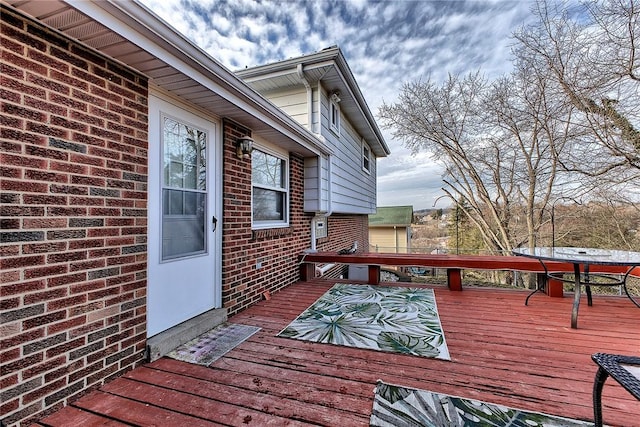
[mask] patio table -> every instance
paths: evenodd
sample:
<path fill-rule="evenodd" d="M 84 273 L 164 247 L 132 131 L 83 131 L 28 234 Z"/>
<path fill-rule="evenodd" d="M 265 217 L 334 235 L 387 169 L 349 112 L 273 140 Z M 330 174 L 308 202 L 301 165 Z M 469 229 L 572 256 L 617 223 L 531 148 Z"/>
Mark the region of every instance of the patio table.
<path fill-rule="evenodd" d="M 599 367 L 595 377 L 593 391 L 594 423 L 596 427 L 600 427 L 603 425 L 602 414 L 601 395 L 605 380 L 610 376 L 615 380 L 632 395 L 640 401 L 640 357 L 617 355 L 602 353 L 597 353 L 592 355 L 592 359 Z"/>
<path fill-rule="evenodd" d="M 588 299 L 588 305 L 592 306 L 591 286 L 622 286 L 626 294 L 633 304 L 640 308 L 640 297 L 634 298 L 629 292 L 627 285 L 627 279 L 632 270 L 640 264 L 640 252 L 590 248 L 558 247 L 535 247 L 532 252 L 529 248 L 516 248 L 512 252 L 516 255 L 539 259 L 548 278 L 568 282 L 573 282 L 575 286 L 571 323 L 572 328 L 577 328 L 577 320 L 581 294 L 581 286 L 585 286 Z M 545 265 L 545 261 L 560 261 L 572 263 L 574 267 L 574 278 L 570 280 L 565 279 L 562 273 L 549 273 Z M 589 274 L 589 265 L 607 265 L 628 267 L 627 272 L 617 276 L 606 274 Z M 531 296 L 542 289 L 540 284 L 537 289 L 527 296 L 525 306 Z M 602 282 L 592 282 L 593 277 L 601 278 Z"/>

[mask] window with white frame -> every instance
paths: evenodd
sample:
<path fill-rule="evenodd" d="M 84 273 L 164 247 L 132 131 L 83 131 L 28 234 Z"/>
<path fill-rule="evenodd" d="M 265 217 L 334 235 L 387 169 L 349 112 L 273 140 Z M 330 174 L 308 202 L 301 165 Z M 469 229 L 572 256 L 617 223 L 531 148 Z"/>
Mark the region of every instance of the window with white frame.
<path fill-rule="evenodd" d="M 288 226 L 288 160 L 283 156 L 279 155 L 256 148 L 252 152 L 252 210 L 253 228 L 281 227 Z"/>
<path fill-rule="evenodd" d="M 335 93 L 330 96 L 329 111 L 329 121 L 331 130 L 338 135 L 340 135 L 340 109 L 339 105 L 340 99 L 338 95 Z"/>
<path fill-rule="evenodd" d="M 363 141 L 362 144 L 362 168 L 365 172 L 370 173 L 371 171 L 371 151 L 368 145 Z"/>

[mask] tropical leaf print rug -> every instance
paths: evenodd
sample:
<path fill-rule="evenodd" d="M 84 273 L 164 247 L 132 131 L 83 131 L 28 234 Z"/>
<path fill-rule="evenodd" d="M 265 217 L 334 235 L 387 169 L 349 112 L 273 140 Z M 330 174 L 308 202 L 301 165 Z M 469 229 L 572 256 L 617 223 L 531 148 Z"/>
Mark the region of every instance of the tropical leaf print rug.
<path fill-rule="evenodd" d="M 421 390 L 392 385 L 379 381 L 376 387 L 372 413 L 370 420 L 370 427 L 433 426 L 431 427 L 468 426 L 552 427 L 593 426 L 591 423 L 532 412 L 528 412 L 503 406 Z"/>
<path fill-rule="evenodd" d="M 382 351 L 401 353 L 418 356 L 450 360 L 449 354 L 436 306 L 435 296 L 432 289 L 408 288 L 364 285 L 336 284 L 277 335 L 277 336 L 321 343 L 326 343 Z"/>

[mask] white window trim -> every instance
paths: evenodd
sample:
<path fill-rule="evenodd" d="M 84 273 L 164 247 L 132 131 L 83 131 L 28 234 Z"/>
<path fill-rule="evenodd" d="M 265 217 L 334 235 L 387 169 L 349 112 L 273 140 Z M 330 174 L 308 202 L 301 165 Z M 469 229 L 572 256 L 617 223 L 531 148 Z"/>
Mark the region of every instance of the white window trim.
<path fill-rule="evenodd" d="M 330 98 L 329 101 L 329 128 L 338 136 L 340 136 L 341 120 L 341 112 L 340 108 L 339 103 L 334 100 Z M 336 113 L 336 119 L 337 123 L 334 123 L 333 118 L 333 113 L 334 109 Z"/>
<path fill-rule="evenodd" d="M 254 185 L 252 180 L 251 187 L 252 192 L 251 197 L 252 227 L 255 230 L 277 228 L 285 228 L 289 227 L 290 221 L 290 188 L 289 175 L 290 165 L 288 152 L 281 150 L 253 137 L 254 141 L 254 149 L 265 153 L 285 161 L 285 167 L 284 177 L 285 195 L 284 220 L 280 221 L 255 221 L 253 218 L 253 193 Z M 261 188 L 271 189 L 274 190 L 273 188 L 261 186 Z M 274 189 L 278 191 L 280 189 Z"/>
<path fill-rule="evenodd" d="M 371 149 L 368 145 L 364 140 L 362 140 L 361 149 L 361 154 L 362 170 L 368 174 L 371 174 L 372 154 Z M 365 160 L 367 160 L 369 165 L 367 169 Z M 368 153 L 368 155 L 365 154 Z"/>

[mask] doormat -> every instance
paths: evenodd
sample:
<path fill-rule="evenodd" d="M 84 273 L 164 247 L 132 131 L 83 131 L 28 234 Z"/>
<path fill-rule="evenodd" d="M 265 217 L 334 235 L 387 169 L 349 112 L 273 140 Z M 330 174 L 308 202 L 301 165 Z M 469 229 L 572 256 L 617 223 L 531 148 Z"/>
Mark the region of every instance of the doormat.
<path fill-rule="evenodd" d="M 543 427 L 551 427 L 594 426 L 592 423 L 533 412 L 529 412 L 504 406 L 422 390 L 387 384 L 378 380 L 375 392 L 372 413 L 370 420 L 370 427 L 427 426 L 478 426 Z"/>
<path fill-rule="evenodd" d="M 449 360 L 450 358 L 437 310 L 434 292 L 430 289 L 342 284 L 336 284 L 277 335 L 281 337 L 367 349 Z"/>
<path fill-rule="evenodd" d="M 169 357 L 178 360 L 190 363 L 208 366 L 259 331 L 262 328 L 251 326 L 229 323 L 225 323 L 181 345 L 166 355 Z"/>

